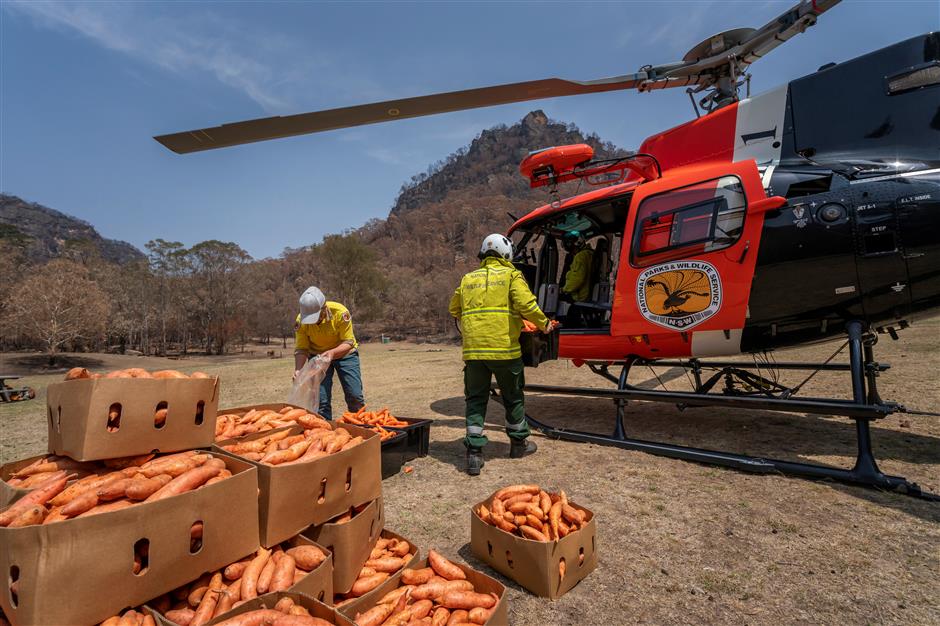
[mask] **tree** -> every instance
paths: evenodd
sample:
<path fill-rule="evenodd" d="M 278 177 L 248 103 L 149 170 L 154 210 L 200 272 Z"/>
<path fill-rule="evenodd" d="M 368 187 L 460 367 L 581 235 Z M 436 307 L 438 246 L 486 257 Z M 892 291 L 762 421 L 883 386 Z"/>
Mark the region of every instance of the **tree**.
<path fill-rule="evenodd" d="M 106 295 L 88 276 L 88 270 L 80 264 L 64 259 L 54 260 L 35 270 L 27 277 L 9 299 L 6 315 L 8 321 L 24 335 L 41 343 L 49 357 L 49 364 L 54 366 L 56 353 L 65 345 L 83 339 L 92 340 L 101 336 L 104 332 L 110 306 Z"/>
<path fill-rule="evenodd" d="M 248 291 L 240 278 L 244 264 L 251 260 L 250 256 L 235 243 L 210 240 L 195 245 L 185 253 L 191 278 L 190 307 L 202 332 L 207 354 L 211 354 L 214 347 L 218 354 L 224 353 L 226 342 L 244 321 L 239 316 L 242 312 L 242 308 L 248 301 Z"/>
<path fill-rule="evenodd" d="M 173 318 L 175 305 L 179 304 L 181 296 L 178 287 L 179 279 L 185 268 L 185 257 L 186 251 L 182 243 L 166 241 L 160 238 L 146 242 L 145 246 L 149 252 L 148 256 L 150 272 L 156 280 L 156 299 L 157 321 L 160 327 L 160 354 L 167 354 L 167 335 L 168 323 Z"/>

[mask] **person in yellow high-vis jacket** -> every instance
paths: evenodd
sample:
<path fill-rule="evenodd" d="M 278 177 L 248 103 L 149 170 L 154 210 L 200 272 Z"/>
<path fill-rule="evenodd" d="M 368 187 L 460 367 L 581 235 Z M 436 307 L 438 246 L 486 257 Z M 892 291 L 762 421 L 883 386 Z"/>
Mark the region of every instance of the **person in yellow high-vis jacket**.
<path fill-rule="evenodd" d="M 506 431 L 511 440 L 510 457 L 518 458 L 536 451 L 536 445 L 527 439 L 530 433 L 525 417 L 523 388 L 524 376 L 519 337 L 525 318 L 546 333 L 557 324 L 546 317 L 539 307 L 521 272 L 512 265 L 512 242 L 502 235 L 494 234 L 485 239 L 480 251 L 481 267 L 463 277 L 450 302 L 449 312 L 461 322 L 463 349 L 467 432 L 464 442 L 467 449 L 467 473 L 478 476 L 483 465 L 482 447 L 488 442 L 484 432 L 484 424 L 492 377 L 495 376 L 506 411 Z"/>
<path fill-rule="evenodd" d="M 567 254 L 572 255 L 570 266 L 564 276 L 564 283 L 560 290 L 574 302 L 583 302 L 589 300 L 591 293 L 591 277 L 593 258 L 593 250 L 584 241 L 578 232 L 567 233 L 563 241 Z"/>

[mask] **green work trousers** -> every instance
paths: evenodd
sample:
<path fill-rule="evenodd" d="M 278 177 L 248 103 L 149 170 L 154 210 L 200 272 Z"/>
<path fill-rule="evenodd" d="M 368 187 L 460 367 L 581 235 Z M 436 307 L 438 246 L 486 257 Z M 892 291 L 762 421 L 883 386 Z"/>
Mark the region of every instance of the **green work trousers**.
<path fill-rule="evenodd" d="M 481 448 L 488 442 L 484 432 L 484 423 L 491 386 L 491 377 L 495 377 L 505 409 L 506 431 L 509 437 L 516 440 L 523 440 L 530 435 L 530 431 L 525 417 L 524 400 L 524 366 L 521 358 L 506 360 L 465 360 L 464 376 L 466 409 L 465 415 L 467 432 L 464 442 L 467 447 Z"/>

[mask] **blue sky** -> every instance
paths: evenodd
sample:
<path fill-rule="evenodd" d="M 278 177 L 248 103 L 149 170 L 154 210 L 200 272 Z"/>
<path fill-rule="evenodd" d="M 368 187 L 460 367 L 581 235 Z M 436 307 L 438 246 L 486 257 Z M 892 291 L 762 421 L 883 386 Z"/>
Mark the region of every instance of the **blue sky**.
<path fill-rule="evenodd" d="M 356 128 L 182 156 L 173 154 L 151 139 L 152 135 L 275 114 L 287 114 L 384 99 L 541 78 L 591 79 L 633 72 L 645 64 L 679 60 L 689 47 L 715 32 L 739 26 L 758 27 L 795 2 L 614 2 L 306 3 L 198 2 L 54 3 L 1 1 L 0 35 L 0 189 L 90 221 L 103 235 L 139 245 L 157 236 L 190 244 L 210 238 L 235 241 L 255 257 L 276 256 L 284 247 L 312 244 L 325 235 L 386 215 L 403 181 L 472 140 L 480 130 L 501 123 L 512 124 L 534 108 L 629 149 L 638 146 L 645 136 L 690 119 L 691 109 L 682 89 L 646 94 L 623 92 L 547 100 Z M 819 24 L 752 66 L 752 88 L 756 93 L 811 72 L 828 61 L 841 61 L 940 26 L 940 1 L 844 2 L 821 18 Z"/>

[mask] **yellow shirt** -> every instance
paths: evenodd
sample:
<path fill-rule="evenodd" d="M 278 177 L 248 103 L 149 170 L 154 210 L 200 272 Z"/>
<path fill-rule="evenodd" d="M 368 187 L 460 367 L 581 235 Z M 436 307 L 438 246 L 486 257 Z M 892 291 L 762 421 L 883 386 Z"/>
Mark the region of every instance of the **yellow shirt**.
<path fill-rule="evenodd" d="M 354 335 L 350 314 L 347 308 L 341 304 L 335 302 L 327 301 L 325 305 L 325 314 L 317 324 L 299 324 L 295 333 L 295 351 L 306 352 L 310 354 L 318 354 L 331 349 L 344 342 L 350 343 L 354 349 L 359 347 Z M 300 315 L 296 318 L 299 323 Z"/>

